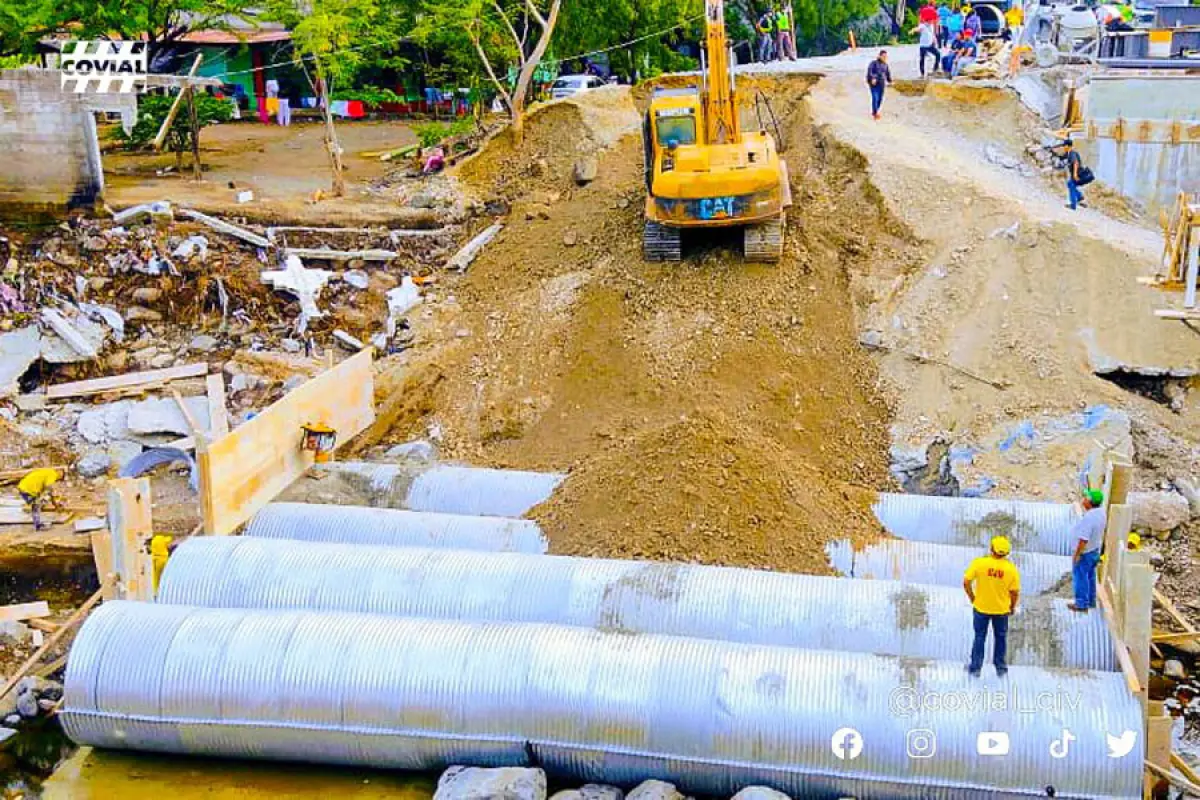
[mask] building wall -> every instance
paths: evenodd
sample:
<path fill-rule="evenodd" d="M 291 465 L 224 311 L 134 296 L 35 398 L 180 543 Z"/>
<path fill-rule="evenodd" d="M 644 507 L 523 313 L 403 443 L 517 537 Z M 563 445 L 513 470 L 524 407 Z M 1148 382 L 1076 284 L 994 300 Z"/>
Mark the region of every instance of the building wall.
<path fill-rule="evenodd" d="M 103 192 L 103 175 L 94 116 L 89 110 L 88 97 L 61 89 L 59 72 L 51 70 L 18 69 L 0 71 L 0 208 L 15 207 L 38 211 L 54 211 L 93 204 Z"/>

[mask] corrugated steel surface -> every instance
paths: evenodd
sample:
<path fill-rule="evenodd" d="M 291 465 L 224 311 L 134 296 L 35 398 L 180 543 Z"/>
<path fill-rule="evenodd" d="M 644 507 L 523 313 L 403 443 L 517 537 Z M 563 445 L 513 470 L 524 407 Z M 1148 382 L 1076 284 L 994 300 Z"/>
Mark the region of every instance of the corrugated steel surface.
<path fill-rule="evenodd" d="M 932 662 L 660 636 L 631 636 L 555 626 L 451 622 L 352 614 L 213 609 L 120 602 L 106 604 L 82 626 L 68 667 L 62 725 L 80 745 L 435 770 L 450 764 L 519 765 L 534 762 L 577 782 L 635 783 L 651 776 L 671 780 L 688 792 L 729 796 L 744 785 L 769 784 L 797 798 L 1029 798 L 1053 784 L 1059 797 L 1096 800 L 1139 796 L 1142 771 L 1142 740 L 1124 760 L 1108 759 L 1105 733 L 1142 729 L 1141 710 L 1119 674 L 1014 667 L 1005 682 L 968 679 L 960 662 Z M 863 750 L 853 761 L 837 759 L 830 741 L 840 727 L 861 731 Z M 979 757 L 975 740 L 981 731 L 1004 731 L 1012 737 L 1007 757 Z M 935 758 L 911 759 L 905 749 L 909 730 L 932 729 L 937 739 Z M 1051 759 L 1048 747 L 1067 728 L 1077 736 L 1067 759 Z M 1038 697 L 1054 702 L 1054 711 L 1029 713 Z"/>
<path fill-rule="evenodd" d="M 835 570 L 845 576 L 863 579 L 890 580 L 945 586 L 961 586 L 965 570 L 974 559 L 987 554 L 986 548 L 962 547 L 901 540 L 883 540 L 856 551 L 847 540 L 827 544 L 827 553 Z M 1009 557 L 1020 572 L 1022 594 L 1028 597 L 1050 591 L 1061 586 L 1069 587 L 1072 559 L 1066 556 L 1014 551 Z"/>
<path fill-rule="evenodd" d="M 816 649 L 831 649 L 928 659 L 965 659 L 969 649 L 973 613 L 960 588 L 867 581 L 850 584 L 844 579 L 695 565 L 408 548 L 382 548 L 226 537 L 196 537 L 181 544 L 170 560 L 162 578 L 158 602 L 196 606 L 348 611 L 457 620 L 549 623 L 628 633 L 652 633 Z M 1010 622 L 1010 661 L 1016 664 L 1110 670 L 1115 668 L 1112 642 L 1100 614 L 1078 616 L 1067 609 L 1065 600 L 1033 599 Z M 844 602 L 847 591 L 853 591 L 854 603 Z"/>
<path fill-rule="evenodd" d="M 1070 533 L 1079 513 L 1072 504 L 1030 502 L 981 498 L 943 497 L 919 495 L 882 493 L 873 508 L 880 523 L 893 535 L 905 539 L 946 544 L 986 547 L 991 537 L 1002 534 L 1010 538 L 1016 551 L 1070 555 L 1074 548 Z"/>
<path fill-rule="evenodd" d="M 547 543 L 539 525 L 533 521 L 499 517 L 486 517 L 340 505 L 277 502 L 267 505 L 248 524 L 243 536 L 252 537 L 399 547 L 409 546 L 534 553 L 546 553 Z"/>

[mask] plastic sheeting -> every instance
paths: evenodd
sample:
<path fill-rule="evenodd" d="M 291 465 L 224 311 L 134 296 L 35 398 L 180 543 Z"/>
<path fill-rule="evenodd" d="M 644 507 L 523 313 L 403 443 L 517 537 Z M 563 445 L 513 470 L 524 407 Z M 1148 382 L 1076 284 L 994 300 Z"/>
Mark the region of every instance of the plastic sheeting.
<path fill-rule="evenodd" d="M 1075 550 L 1070 533 L 1079 513 L 1072 504 L 1030 502 L 980 498 L 945 497 L 903 494 L 881 494 L 873 509 L 879 521 L 892 535 L 911 540 L 986 548 L 994 535 L 1006 535 L 1018 551 L 1069 555 Z"/>
<path fill-rule="evenodd" d="M 886 540 L 855 550 L 848 540 L 827 544 L 827 553 L 835 570 L 845 576 L 863 579 L 894 580 L 916 583 L 961 587 L 965 571 L 973 559 L 987 554 L 987 548 L 974 548 L 897 540 Z M 1065 556 L 1013 551 L 1009 558 L 1020 572 L 1022 594 L 1028 597 L 1050 591 L 1061 585 L 1067 586 L 1072 569 L 1072 558 Z"/>
<path fill-rule="evenodd" d="M 537 765 L 569 780 L 627 785 L 652 777 L 670 780 L 687 792 L 728 797 L 746 785 L 769 785 L 798 798 L 1025 798 L 1043 796 L 1049 784 L 1060 798 L 1096 800 L 1138 797 L 1142 781 L 1143 737 L 1123 759 L 1108 759 L 1105 735 L 1142 730 L 1142 710 L 1119 674 L 1013 667 L 1005 681 L 969 679 L 959 662 L 924 662 L 852 653 L 822 652 L 653 635 L 632 636 L 556 626 L 450 622 L 354 614 L 211 609 L 141 603 L 109 602 L 83 623 L 66 674 L 62 727 L 77 744 L 227 757 L 268 758 L 414 769 L 438 769 L 452 764 Z M 989 730 L 1011 737 L 1007 756 L 977 756 L 978 735 Z M 908 753 L 914 728 L 936 736 L 936 757 L 913 759 Z M 1070 758 L 1053 759 L 1048 746 L 1071 730 Z M 858 758 L 840 760 L 844 742 L 862 742 Z"/>
<path fill-rule="evenodd" d="M 119 477 L 126 478 L 136 478 L 161 465 L 176 462 L 185 462 L 189 468 L 189 487 L 194 491 L 198 491 L 198 474 L 195 462 L 189 453 L 181 449 L 168 447 L 147 449 L 133 458 L 119 471 Z"/>
<path fill-rule="evenodd" d="M 396 547 L 437 547 L 469 550 L 510 551 L 528 553 L 545 553 L 547 542 L 539 526 L 534 521 L 497 517 L 485 517 L 335 505 L 279 502 L 266 505 L 248 524 L 243 536 L 253 537 Z"/>
<path fill-rule="evenodd" d="M 966 659 L 971 644 L 972 610 L 960 587 L 906 585 L 885 581 L 848 582 L 844 579 L 695 565 L 408 548 L 385 548 L 232 537 L 196 537 L 179 545 L 163 574 L 158 602 L 196 606 L 345 611 L 459 620 L 551 623 L 633 634 L 668 634 L 770 645 L 841 650 L 928 659 Z M 1030 600 L 1010 622 L 1010 663 L 1086 669 L 1115 669 L 1113 644 L 1100 614 L 1076 615 L 1061 600 Z M 855 602 L 843 602 L 851 589 Z"/>

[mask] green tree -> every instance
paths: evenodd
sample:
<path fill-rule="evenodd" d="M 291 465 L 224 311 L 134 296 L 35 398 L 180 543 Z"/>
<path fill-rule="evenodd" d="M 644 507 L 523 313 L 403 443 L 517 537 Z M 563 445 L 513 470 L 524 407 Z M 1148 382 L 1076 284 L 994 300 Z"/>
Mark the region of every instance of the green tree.
<path fill-rule="evenodd" d="M 137 123 L 128 135 L 122 130 L 119 135 L 130 145 L 137 147 L 143 146 L 154 140 L 175 100 L 174 96 L 149 94 L 139 97 Z M 193 97 L 196 105 L 198 124 L 200 128 L 230 120 L 232 114 L 232 107 L 228 100 L 220 99 L 204 93 L 195 93 Z M 179 113 L 173 120 L 167 134 L 166 142 L 170 150 L 175 153 L 177 170 L 182 168 L 182 154 L 192 148 L 192 134 L 189 117 L 186 113 Z"/>
<path fill-rule="evenodd" d="M 792 4 L 796 22 L 797 50 L 804 55 L 827 54 L 843 50 L 847 45 L 847 31 L 852 24 L 874 15 L 881 7 L 880 0 L 793 0 Z M 883 6 L 889 4 L 884 0 Z"/>
<path fill-rule="evenodd" d="M 541 6 L 534 0 L 424 0 L 419 18 L 413 32 L 414 38 L 428 46 L 439 46 L 455 51 L 460 62 L 466 45 L 470 48 L 509 111 L 513 136 L 520 141 L 523 131 L 524 114 L 534 75 L 545 54 L 558 21 L 563 0 L 542 0 Z M 509 63 L 516 67 L 516 77 L 510 86 L 506 67 Z"/>
<path fill-rule="evenodd" d="M 703 44 L 703 0 L 572 0 L 564 7 L 560 28 L 555 38 L 555 51 L 567 54 L 606 50 L 613 70 L 630 78 L 635 76 L 648 77 L 662 72 L 695 67 L 695 61 L 679 55 L 671 46 L 683 41 Z M 730 31 L 730 40 L 735 40 L 735 32 Z"/>

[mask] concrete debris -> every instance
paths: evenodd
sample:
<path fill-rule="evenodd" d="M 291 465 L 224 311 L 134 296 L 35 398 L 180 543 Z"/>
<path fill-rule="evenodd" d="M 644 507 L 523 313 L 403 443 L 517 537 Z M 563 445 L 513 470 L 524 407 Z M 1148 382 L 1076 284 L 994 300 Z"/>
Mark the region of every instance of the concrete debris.
<path fill-rule="evenodd" d="M 685 800 L 685 796 L 677 790 L 673 784 L 657 780 L 647 780 L 640 784 L 627 794 L 627 800 Z"/>
<path fill-rule="evenodd" d="M 140 306 L 135 305 L 128 308 L 125 313 L 125 318 L 126 322 L 159 322 L 164 318 L 160 312 Z"/>
<path fill-rule="evenodd" d="M 50 308 L 44 308 L 41 312 L 41 319 L 48 324 L 52 330 L 80 355 L 90 359 L 98 356 L 98 349 L 91 341 L 76 329 L 72 323 L 60 312 L 56 309 Z"/>
<path fill-rule="evenodd" d="M 293 390 L 304 384 L 308 379 L 306 376 L 298 374 L 287 377 L 281 386 L 286 393 Z"/>
<path fill-rule="evenodd" d="M 93 319 L 103 322 L 112 330 L 114 338 L 118 343 L 124 341 L 125 326 L 123 317 L 112 307 L 86 302 L 81 302 L 78 307 L 82 313 Z"/>
<path fill-rule="evenodd" d="M 437 447 L 427 440 L 414 440 L 390 448 L 385 453 L 385 457 L 391 459 L 402 459 L 419 462 L 434 462 L 437 458 Z"/>
<path fill-rule="evenodd" d="M 469 242 L 445 264 L 447 269 L 465 271 L 486 245 L 500 233 L 504 226 L 497 222 L 488 227 Z"/>
<path fill-rule="evenodd" d="M 995 230 L 990 234 L 989 238 L 998 238 L 1003 237 L 1015 241 L 1019 234 L 1020 226 L 1020 222 L 1018 221 L 1006 228 L 1000 228 Z"/>
<path fill-rule="evenodd" d="M 1173 480 L 1175 486 L 1188 502 L 1191 513 L 1193 517 L 1200 516 L 1200 491 L 1198 491 L 1196 486 L 1189 478 L 1183 477 L 1177 477 Z"/>
<path fill-rule="evenodd" d="M 236 203 L 243 204 L 253 201 L 254 197 L 254 193 L 250 190 L 245 190 L 237 192 L 236 196 Z"/>
<path fill-rule="evenodd" d="M 93 531 L 102 530 L 106 528 L 107 522 L 105 518 L 92 516 L 79 519 L 75 521 L 73 526 L 75 533 L 89 533 Z"/>
<path fill-rule="evenodd" d="M 766 787 L 755 786 L 744 788 L 735 794 L 731 800 L 791 800 L 788 794 Z"/>
<path fill-rule="evenodd" d="M 578 233 L 573 230 L 569 230 L 563 233 L 563 244 L 567 247 L 574 247 L 578 242 Z"/>
<path fill-rule="evenodd" d="M 362 341 L 344 331 L 339 329 L 335 329 L 332 334 L 333 338 L 353 351 L 357 352 L 367 347 Z"/>
<path fill-rule="evenodd" d="M 1183 495 L 1169 491 L 1130 492 L 1128 498 L 1132 511 L 1134 528 L 1155 531 L 1170 531 L 1188 522 L 1191 516 L 1191 511 L 1188 501 Z"/>
<path fill-rule="evenodd" d="M 0 335 L 0 398 L 10 397 L 19 394 L 19 380 L 41 356 L 42 338 L 36 326 L 31 326 Z"/>
<path fill-rule="evenodd" d="M 433 800 L 545 800 L 547 795 L 547 784 L 545 772 L 537 768 L 489 768 L 453 766 L 445 771 L 439 779 Z"/>
<path fill-rule="evenodd" d="M 132 292 L 131 298 L 134 302 L 144 304 L 152 304 L 161 300 L 163 293 L 162 289 L 155 287 L 139 287 Z"/>
<path fill-rule="evenodd" d="M 18 732 L 13 726 L 0 728 L 0 745 L 4 745 L 8 740 L 16 736 Z M 20 724 L 20 720 L 19 716 L 16 724 Z M 5 721 L 7 725 L 8 718 Z"/>
<path fill-rule="evenodd" d="M 1169 659 L 1164 662 L 1163 669 L 1163 676 L 1176 680 L 1185 680 L 1189 677 L 1181 661 L 1174 659 Z"/>
<path fill-rule="evenodd" d="M 197 221 L 217 231 L 234 237 L 261 248 L 270 248 L 270 243 L 266 237 L 259 235 L 240 227 L 191 209 L 184 209 L 179 212 L 183 217 Z"/>
<path fill-rule="evenodd" d="M 129 408 L 127 422 L 129 431 L 141 434 L 172 433 L 184 436 L 191 434 L 191 430 L 181 410 L 173 398 L 152 398 L 132 403 Z M 207 398 L 203 396 L 184 398 L 184 402 L 201 430 L 208 430 L 210 425 Z"/>
<path fill-rule="evenodd" d="M 192 338 L 188 345 L 188 349 L 194 352 L 210 352 L 214 350 L 219 346 L 219 342 L 215 337 L 205 334 L 201 334 Z"/>
<path fill-rule="evenodd" d="M 985 148 L 985 157 L 989 162 L 1011 170 L 1019 168 L 1021 164 L 1019 160 L 1005 153 L 997 147 L 989 144 Z"/>
<path fill-rule="evenodd" d="M 286 258 L 286 267 L 282 270 L 272 270 L 261 273 L 261 280 L 277 290 L 287 291 L 297 297 L 301 307 L 301 315 L 305 320 L 320 318 L 324 315 L 316 303 L 322 289 L 335 274 L 326 270 L 305 268 L 299 257 L 289 254 Z"/>
<path fill-rule="evenodd" d="M 870 350 L 878 350 L 882 351 L 887 349 L 881 332 L 874 330 L 863 331 L 858 338 L 859 343 L 864 347 Z"/>
<path fill-rule="evenodd" d="M 27 642 L 31 637 L 31 632 L 29 628 L 21 622 L 14 620 L 7 620 L 0 623 L 0 641 L 7 640 L 20 644 Z"/>
<path fill-rule="evenodd" d="M 89 450 L 76 462 L 76 470 L 83 478 L 94 478 L 107 474 L 112 462 L 108 453 L 101 450 Z"/>
<path fill-rule="evenodd" d="M 353 288 L 360 290 L 366 290 L 369 285 L 370 279 L 367 273 L 362 270 L 353 269 L 342 274 L 343 281 Z"/>
<path fill-rule="evenodd" d="M 33 719 L 39 716 L 39 709 L 37 701 L 37 697 L 32 691 L 23 691 L 18 693 L 16 702 L 18 713 L 25 719 Z"/>
<path fill-rule="evenodd" d="M 173 220 L 171 204 L 165 201 L 136 205 L 117 213 L 113 214 L 113 222 L 117 225 L 124 225 L 139 221 L 147 218 L 156 223 L 161 222 L 165 223 Z"/>
<path fill-rule="evenodd" d="M 194 235 L 188 237 L 175 248 L 172 252 L 172 256 L 184 260 L 190 260 L 194 255 L 202 262 L 207 259 L 208 249 L 208 241 L 206 237 L 198 235 Z"/>
<path fill-rule="evenodd" d="M 614 786 L 599 784 L 587 784 L 577 789 L 562 790 L 551 796 L 550 800 L 622 800 L 625 796 L 622 790 Z"/>
<path fill-rule="evenodd" d="M 102 444 L 108 441 L 124 439 L 129 435 L 128 418 L 132 401 L 120 401 L 89 409 L 81 413 L 76 424 L 77 432 L 90 444 Z"/>
<path fill-rule="evenodd" d="M 54 330 L 43 330 L 41 355 L 43 360 L 53 364 L 75 363 L 94 360 L 96 356 L 85 355 L 74 345 L 68 343 Z M 109 334 L 108 326 L 96 322 L 84 316 L 78 316 L 69 321 L 70 327 L 87 343 L 86 349 L 98 354 Z"/>

